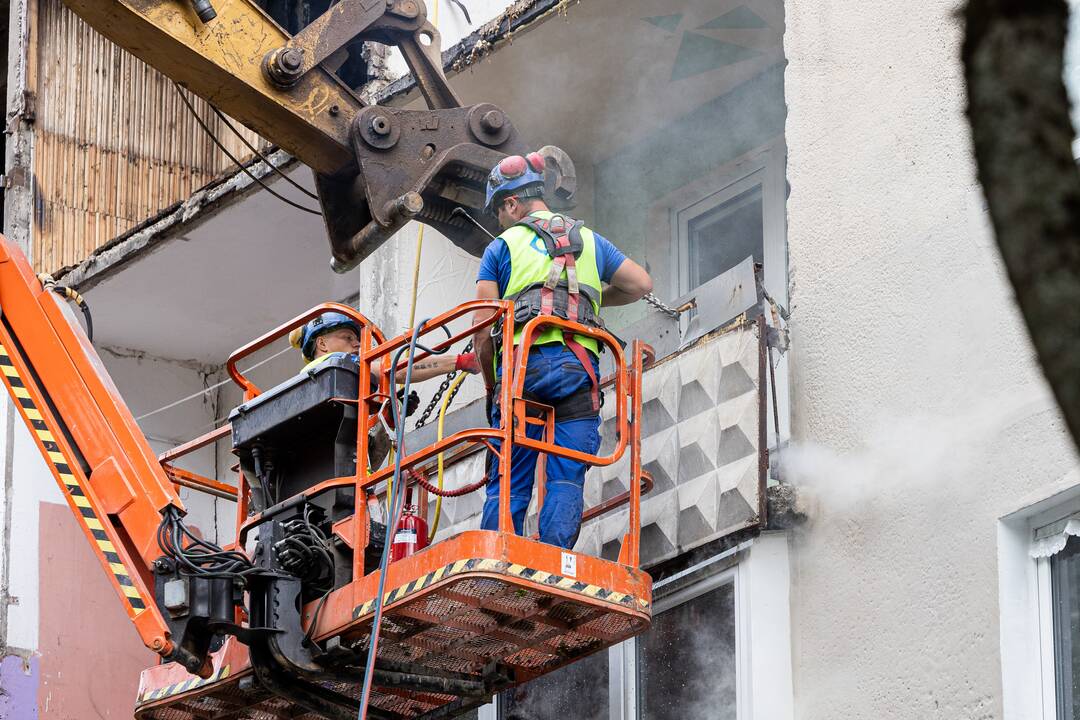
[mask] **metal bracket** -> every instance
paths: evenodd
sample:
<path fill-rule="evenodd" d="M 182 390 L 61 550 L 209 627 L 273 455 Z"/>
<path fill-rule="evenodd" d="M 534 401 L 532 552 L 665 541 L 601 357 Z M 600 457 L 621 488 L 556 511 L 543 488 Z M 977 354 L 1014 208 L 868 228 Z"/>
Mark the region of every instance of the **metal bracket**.
<path fill-rule="evenodd" d="M 417 111 L 379 106 L 363 107 L 354 118 L 349 133 L 359 175 L 317 175 L 316 183 L 332 249 L 331 267 L 338 273 L 351 269 L 412 219 L 432 226 L 468 252 L 479 257 L 497 228 L 492 218 L 480 220 L 481 228 L 452 212 L 460 205 L 475 212 L 483 208 L 486 174 L 507 154 L 522 154 L 527 150 L 504 111 L 489 103 L 464 107 L 447 81 L 442 66 L 440 34 L 427 19 L 426 4 L 418 0 L 341 0 L 282 46 L 266 54 L 263 64 L 265 74 L 276 86 L 287 89 L 356 38 L 399 47 L 430 110 Z M 540 151 L 546 157 L 545 197 L 556 210 L 572 208 L 577 179 L 570 158 L 558 147 L 548 146 Z"/>
<path fill-rule="evenodd" d="M 427 19 L 426 4 L 417 0 L 344 0 L 334 5 L 281 47 L 268 53 L 262 64 L 267 76 L 274 84 L 284 88 L 293 86 L 310 71 L 356 38 L 399 47 L 429 107 L 434 108 L 459 107 L 461 102 L 448 83 L 442 69 L 440 33 Z"/>
<path fill-rule="evenodd" d="M 333 269 L 341 273 L 352 268 L 412 218 L 432 226 L 468 252 L 479 255 L 490 239 L 485 232 L 451 213 L 458 204 L 473 208 L 483 208 L 484 186 L 488 171 L 507 154 L 525 152 L 525 147 L 507 116 L 496 106 L 485 103 L 469 107 L 419 111 L 377 106 L 366 107 L 354 120 L 351 137 L 360 172 L 358 184 L 341 190 L 354 196 L 337 200 L 352 207 L 354 220 L 362 220 L 347 238 L 331 231 Z M 498 232 L 491 219 L 486 219 L 487 229 Z M 328 189 L 321 183 L 320 193 Z"/>
<path fill-rule="evenodd" d="M 766 337 L 767 346 L 777 349 L 781 355 L 787 351 L 790 342 L 787 328 L 777 328 L 767 324 Z"/>

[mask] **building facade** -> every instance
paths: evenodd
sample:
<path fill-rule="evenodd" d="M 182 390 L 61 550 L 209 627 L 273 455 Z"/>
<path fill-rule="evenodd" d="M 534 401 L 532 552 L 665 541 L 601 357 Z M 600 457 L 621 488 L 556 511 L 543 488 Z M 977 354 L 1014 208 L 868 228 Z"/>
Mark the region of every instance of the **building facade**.
<path fill-rule="evenodd" d="M 652 342 L 659 360 L 646 374 L 642 455 L 655 483 L 642 502 L 642 561 L 655 579 L 654 624 L 647 634 L 506 693 L 473 715 L 488 720 L 605 719 L 1072 718 L 1075 628 L 1080 485 L 1076 451 L 1042 378 L 996 250 L 970 156 L 955 3 L 931 0 L 920 11 L 839 0 L 669 0 L 466 0 L 471 25 L 455 3 L 427 0 L 441 32 L 451 81 L 466 102 L 496 102 L 534 146 L 558 144 L 576 163 L 578 189 L 574 213 L 650 270 L 663 301 L 698 300 L 697 309 L 676 322 L 642 303 L 604 314 L 613 331 Z M 356 305 L 389 335 L 472 297 L 478 261 L 433 231 L 409 226 L 348 274 L 332 274 L 322 220 L 283 203 L 239 172 L 193 121 L 168 82 L 93 34 L 55 0 L 26 0 L 10 7 L 4 231 L 26 248 L 38 270 L 61 273 L 93 306 L 98 352 L 158 452 L 220 426 L 241 397 L 223 369 L 230 351 L 321 301 Z M 32 442 L 10 408 L 3 414 L 2 563 L 0 718 L 121 718 L 131 714 L 140 668 L 152 662 L 111 595 Z M 422 103 L 397 53 L 357 47 L 347 72 L 367 97 L 400 106 Z M 182 491 L 193 523 L 208 537 L 232 538 L 234 505 Z M 577 550 L 614 558 L 627 518 L 617 510 L 585 523 Z M 252 379 L 267 388 L 300 369 L 296 353 L 280 342 L 253 358 Z M 186 458 L 191 470 L 233 483 L 235 459 L 226 439 Z M 590 470 L 586 505 L 604 503 L 628 489 L 625 467 Z M 480 495 L 445 503 L 437 537 L 479 524 Z M 449 428 L 476 422 L 482 387 L 466 381 L 447 418 Z M 312 4 L 267 4 L 278 23 L 295 30 L 312 16 Z M 258 161 L 248 170 L 293 202 L 314 204 Z M 212 130 L 243 163 L 251 152 L 201 103 Z M 279 151 L 269 158 L 299 184 L 312 187 L 311 171 Z M 447 482 L 466 482 L 481 473 L 479 457 L 454 465 Z"/>

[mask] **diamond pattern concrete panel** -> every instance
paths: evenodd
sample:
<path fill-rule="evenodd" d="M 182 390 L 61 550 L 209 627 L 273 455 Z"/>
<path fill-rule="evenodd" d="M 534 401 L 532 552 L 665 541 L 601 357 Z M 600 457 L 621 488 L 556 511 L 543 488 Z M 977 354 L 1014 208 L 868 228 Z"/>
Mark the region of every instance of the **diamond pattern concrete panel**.
<path fill-rule="evenodd" d="M 691 347 L 646 371 L 643 381 L 642 466 L 654 476 L 654 490 L 642 499 L 642 564 L 646 567 L 758 522 L 760 476 L 758 467 L 759 381 L 757 377 L 759 343 L 755 326 L 701 339 Z M 622 508 L 583 526 L 576 550 L 615 560 L 627 529 L 628 513 Z M 585 498 L 587 508 L 629 490 L 629 455 L 611 466 L 591 468 L 587 474 Z M 441 536 L 478 526 L 484 493 L 478 492 L 466 497 L 445 501 Z M 446 486 L 456 488 L 483 475 L 482 454 L 449 469 Z M 602 452 L 609 453 L 615 444 L 614 403 L 611 389 L 602 412 Z M 536 532 L 535 496 L 526 524 L 527 532 Z"/>

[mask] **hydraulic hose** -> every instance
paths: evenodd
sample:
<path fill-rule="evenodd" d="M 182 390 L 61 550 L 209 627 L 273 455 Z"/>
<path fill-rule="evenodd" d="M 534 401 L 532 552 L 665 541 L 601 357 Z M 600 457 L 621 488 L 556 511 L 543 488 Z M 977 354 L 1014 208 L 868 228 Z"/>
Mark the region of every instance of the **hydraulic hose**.
<path fill-rule="evenodd" d="M 43 273 L 38 275 L 38 279 L 46 290 L 51 290 L 61 297 L 76 304 L 82 312 L 86 326 L 86 334 L 89 341 L 93 343 L 93 325 L 91 312 L 88 305 L 82 295 L 73 288 L 66 286 L 57 284 L 50 275 Z"/>
<path fill-rule="evenodd" d="M 416 484 L 431 493 L 440 497 L 448 497 L 453 498 L 462 496 L 477 490 L 489 483 L 486 475 L 480 480 L 468 485 L 452 490 L 446 490 L 435 486 L 426 481 L 421 474 L 411 474 L 410 479 Z"/>

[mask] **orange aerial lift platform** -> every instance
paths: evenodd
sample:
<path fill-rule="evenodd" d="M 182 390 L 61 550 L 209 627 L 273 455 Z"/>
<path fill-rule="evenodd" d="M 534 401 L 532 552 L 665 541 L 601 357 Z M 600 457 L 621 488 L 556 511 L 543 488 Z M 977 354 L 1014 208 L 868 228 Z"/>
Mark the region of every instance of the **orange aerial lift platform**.
<path fill-rule="evenodd" d="M 147 720 L 303 718 L 448 718 L 489 701 L 491 695 L 644 632 L 651 620 L 651 580 L 638 566 L 640 493 L 652 485 L 640 462 L 641 378 L 649 348 L 636 340 L 627 357 L 612 335 L 549 315 L 525 324 L 518 353 L 503 353 L 499 402 L 504 426 L 463 429 L 424 447 L 407 447 L 390 373 L 490 328 L 509 347 L 515 335 L 513 305 L 507 301 L 469 301 L 391 340 L 355 309 L 332 303 L 319 305 L 233 353 L 227 370 L 244 391 L 244 403 L 231 413 L 229 425 L 156 458 L 82 329 L 47 282 L 43 286 L 16 245 L 0 238 L 0 371 L 15 403 L 144 643 L 159 655 L 162 663 L 143 672 L 134 717 Z M 630 491 L 586 512 L 586 519 L 628 505 L 628 525 L 617 563 L 584 555 L 514 535 L 509 503 L 510 456 L 515 444 L 597 465 L 611 464 L 629 452 Z M 553 410 L 523 398 L 524 360 L 537 330 L 552 324 L 598 339 L 612 354 L 616 446 L 606 457 L 582 454 L 553 445 Z M 500 470 L 499 531 L 463 531 L 390 563 L 387 545 L 399 526 L 407 493 L 443 492 L 424 479 L 441 453 L 454 463 L 475 450 L 496 454 Z M 363 329 L 358 360 L 328 361 L 263 393 L 237 366 L 240 361 L 328 309 L 349 314 Z M 186 529 L 178 485 L 236 500 L 236 541 L 222 548 Z M 173 464 L 181 456 L 228 434 L 241 464 L 236 487 L 186 471 Z M 385 426 L 388 409 L 397 452 L 390 464 L 368 467 L 371 441 Z M 450 326 L 480 310 L 492 313 L 486 320 L 455 332 Z M 525 437 L 528 424 L 545 426 L 540 440 Z"/>

